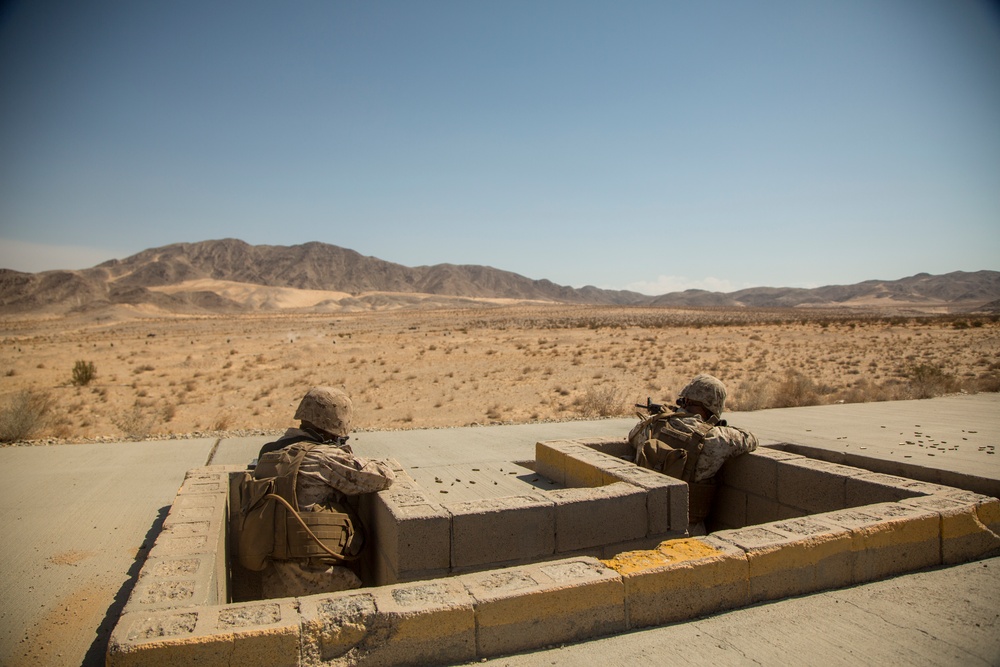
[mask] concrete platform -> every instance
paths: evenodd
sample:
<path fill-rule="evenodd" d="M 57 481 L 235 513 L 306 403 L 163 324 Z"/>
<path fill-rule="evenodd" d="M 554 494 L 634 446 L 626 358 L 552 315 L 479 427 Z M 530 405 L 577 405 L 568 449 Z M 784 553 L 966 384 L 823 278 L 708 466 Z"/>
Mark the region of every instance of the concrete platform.
<path fill-rule="evenodd" d="M 204 440 L 0 449 L 0 528 L 8 538 L 0 542 L 4 574 L 0 582 L 0 664 L 102 664 L 109 634 L 134 586 L 146 549 L 163 524 L 165 513 L 187 470 L 209 464 L 246 463 L 265 439 Z M 749 608 L 703 620 L 634 633 L 534 656 L 548 664 L 624 664 L 655 655 L 693 664 L 796 661 L 825 664 L 891 662 L 922 664 L 1000 664 L 1000 592 L 999 561 L 992 559 Z M 769 443 L 800 443 L 839 455 L 853 449 L 876 461 L 919 464 L 922 469 L 974 474 L 990 483 L 1000 482 L 1000 465 L 992 452 L 1000 443 L 1000 395 L 979 395 L 906 402 L 777 410 L 730 416 L 731 423 L 748 427 Z M 623 435 L 634 419 L 520 426 L 358 434 L 352 443 L 361 455 L 392 456 L 406 465 L 447 465 L 485 461 L 529 460 L 537 440 Z M 532 664 L 532 656 L 498 659 L 497 664 Z"/>

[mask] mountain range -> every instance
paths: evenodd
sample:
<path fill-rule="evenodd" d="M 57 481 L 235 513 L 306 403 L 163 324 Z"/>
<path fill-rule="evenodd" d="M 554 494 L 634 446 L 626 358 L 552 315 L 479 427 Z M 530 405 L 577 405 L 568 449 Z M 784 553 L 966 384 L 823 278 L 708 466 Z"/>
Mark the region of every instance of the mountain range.
<path fill-rule="evenodd" d="M 442 264 L 409 268 L 329 244 L 314 242 L 292 246 L 251 245 L 234 238 L 193 243 L 180 243 L 146 250 L 121 260 L 111 260 L 88 269 L 27 273 L 0 268 L 0 313 L 61 315 L 114 308 L 139 313 L 231 313 L 261 311 L 332 312 L 402 308 L 456 307 L 491 303 L 541 302 L 546 303 L 675 307 L 781 308 L 789 307 L 890 309 L 935 312 L 1000 311 L 1000 271 L 955 272 L 936 276 L 923 273 L 897 280 L 871 280 L 851 285 L 835 285 L 809 289 L 758 287 L 727 293 L 694 290 L 651 296 L 629 291 L 568 287 L 485 266 Z"/>

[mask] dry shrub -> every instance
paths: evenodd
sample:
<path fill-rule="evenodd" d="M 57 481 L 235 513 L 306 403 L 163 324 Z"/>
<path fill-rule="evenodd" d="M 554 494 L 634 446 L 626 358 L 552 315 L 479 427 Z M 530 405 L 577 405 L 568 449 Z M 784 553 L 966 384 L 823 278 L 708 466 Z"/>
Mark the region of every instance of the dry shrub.
<path fill-rule="evenodd" d="M 95 379 L 97 374 L 95 364 L 91 361 L 76 360 L 72 370 L 71 383 L 76 386 L 85 386 Z"/>
<path fill-rule="evenodd" d="M 775 380 L 771 377 L 754 377 L 741 383 L 735 393 L 728 398 L 726 406 L 728 410 L 739 411 L 754 411 L 772 407 L 775 387 Z"/>
<path fill-rule="evenodd" d="M 736 395 L 727 402 L 729 409 L 737 411 L 750 411 L 771 408 L 794 407 L 820 404 L 823 389 L 810 378 L 799 371 L 788 370 L 783 377 L 769 376 L 753 378 L 740 384 Z"/>
<path fill-rule="evenodd" d="M 588 389 L 585 395 L 574 402 L 581 415 L 588 417 L 607 417 L 624 415 L 629 413 L 623 393 L 618 388 L 610 386 L 603 387 L 592 387 Z"/>
<path fill-rule="evenodd" d="M 223 411 L 217 414 L 212 426 L 212 430 L 217 431 L 222 431 L 227 430 L 232 423 L 234 418 L 232 413 L 228 411 Z"/>
<path fill-rule="evenodd" d="M 820 401 L 821 390 L 811 378 L 798 371 L 788 370 L 785 375 L 778 383 L 775 392 L 773 407 L 791 407 L 817 405 Z"/>
<path fill-rule="evenodd" d="M 1000 375 L 994 374 L 982 374 L 972 382 L 973 387 L 971 388 L 976 392 L 1000 392 Z"/>
<path fill-rule="evenodd" d="M 147 415 L 140 404 L 137 401 L 130 410 L 112 417 L 111 421 L 128 439 L 139 440 L 144 439 L 149 433 L 155 420 L 155 416 Z"/>
<path fill-rule="evenodd" d="M 954 392 L 957 388 L 957 382 L 955 377 L 945 372 L 938 367 L 927 364 L 922 364 L 909 369 L 908 376 L 911 396 L 918 399 L 929 398 Z"/>
<path fill-rule="evenodd" d="M 50 416 L 54 402 L 49 393 L 30 390 L 24 390 L 13 396 L 6 405 L 0 408 L 0 442 L 13 442 L 27 440 L 46 428 L 50 420 Z"/>
<path fill-rule="evenodd" d="M 841 394 L 841 400 L 846 403 L 860 403 L 898 400 L 906 390 L 898 383 L 891 383 L 881 384 L 862 378 Z"/>

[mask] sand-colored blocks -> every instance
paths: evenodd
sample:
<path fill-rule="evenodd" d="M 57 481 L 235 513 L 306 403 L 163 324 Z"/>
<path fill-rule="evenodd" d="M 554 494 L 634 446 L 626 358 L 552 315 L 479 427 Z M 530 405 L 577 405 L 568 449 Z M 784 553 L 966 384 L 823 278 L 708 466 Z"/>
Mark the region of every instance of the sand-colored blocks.
<path fill-rule="evenodd" d="M 525 562 L 555 554 L 555 503 L 541 494 L 526 494 L 519 496 L 487 499 L 442 505 L 452 516 L 451 566 L 456 569 L 474 568 L 505 563 Z"/>
<path fill-rule="evenodd" d="M 159 610 L 224 603 L 226 599 L 225 577 L 219 580 L 215 553 L 161 557 L 151 557 L 146 560 L 134 589 L 125 608 L 124 613 Z"/>
<path fill-rule="evenodd" d="M 955 564 L 1000 553 L 1000 500 L 971 493 L 951 491 L 942 495 L 917 497 L 901 501 L 904 505 L 936 512 L 940 518 L 940 543 L 942 564 Z"/>
<path fill-rule="evenodd" d="M 307 597 L 300 600 L 302 619 L 302 665 L 381 665 L 454 663 L 475 659 L 475 622 L 471 598 L 463 586 L 454 578 L 376 588 L 366 592 L 357 591 Z"/>
<path fill-rule="evenodd" d="M 397 481 L 403 481 L 372 497 L 364 498 L 363 511 L 372 541 L 374 579 L 377 584 L 388 584 L 447 575 L 451 564 L 451 515 L 439 505 L 435 503 L 404 474 L 397 473 Z"/>
<path fill-rule="evenodd" d="M 724 511 L 733 528 L 702 537 L 653 542 L 657 534 L 687 520 L 687 485 L 636 466 L 619 456 L 624 443 L 604 440 L 541 443 L 539 450 L 550 472 L 591 485 L 557 488 L 531 474 L 518 477 L 526 492 L 442 503 L 396 466 L 397 482 L 391 489 L 365 497 L 358 508 L 372 539 L 364 589 L 298 598 L 224 604 L 235 583 L 226 590 L 227 508 L 239 467 L 213 467 L 191 471 L 181 488 L 109 644 L 108 665 L 236 664 L 301 665 L 340 664 L 386 665 L 455 663 L 687 619 L 756 602 L 869 581 L 935 565 L 979 558 L 1000 551 L 1000 500 L 944 486 L 807 459 L 793 453 L 766 449 L 729 461 L 721 476 L 718 501 L 737 505 Z M 807 508 L 839 504 L 830 511 L 805 516 Z M 824 483 L 831 497 L 819 498 Z M 590 558 L 600 552 L 608 561 Z"/>
<path fill-rule="evenodd" d="M 579 557 L 547 563 L 466 575 L 459 578 L 474 598 L 477 632 L 477 654 L 482 657 L 511 653 L 554 643 L 575 641 L 591 637 L 621 632 L 625 629 L 624 592 L 621 577 L 593 558 Z"/>
<path fill-rule="evenodd" d="M 636 466 L 620 467 L 612 472 L 615 479 L 643 489 L 646 496 L 647 536 L 664 536 L 670 532 L 684 533 L 687 529 L 688 523 L 687 511 L 688 503 L 688 488 L 686 483 L 654 471 Z"/>
<path fill-rule="evenodd" d="M 877 473 L 864 472 L 848 477 L 845 490 L 845 507 L 855 507 L 886 502 L 893 502 L 920 495 L 920 490 L 911 487 L 907 484 L 910 480 L 893 475 Z"/>
<path fill-rule="evenodd" d="M 299 615 L 292 600 L 275 600 L 251 603 L 209 606 L 154 612 L 124 613 L 111 636 L 106 661 L 108 667 L 171 667 L 182 664 L 199 665 L 293 666 L 299 664 Z"/>
<path fill-rule="evenodd" d="M 597 487 L 613 483 L 618 480 L 612 472 L 617 469 L 632 466 L 631 462 L 603 452 L 588 445 L 583 441 L 568 440 L 564 441 L 548 441 L 536 443 L 535 454 L 535 471 L 560 484 L 569 487 Z"/>
<path fill-rule="evenodd" d="M 536 443 L 536 471 L 568 487 L 595 488 L 622 482 L 641 488 L 646 494 L 647 537 L 668 537 L 685 533 L 688 525 L 688 487 L 684 482 L 634 465 L 627 455 L 630 448 L 625 440 L 580 439 L 563 441 L 548 441 Z"/>
<path fill-rule="evenodd" d="M 898 503 L 883 503 L 857 508 L 825 513 L 813 518 L 845 528 L 850 531 L 854 556 L 852 572 L 852 583 L 863 583 L 940 564 L 941 560 L 940 543 L 940 521 L 935 512 Z"/>
<path fill-rule="evenodd" d="M 719 540 L 727 542 L 745 551 L 748 564 L 750 601 L 758 602 L 848 585 L 852 582 L 852 574 L 854 558 L 849 530 L 808 517 L 768 523 L 736 530 L 720 531 L 712 535 Z"/>
<path fill-rule="evenodd" d="M 783 460 L 778 468 L 777 485 L 777 502 L 781 505 L 797 508 L 805 514 L 818 513 L 842 508 L 846 506 L 846 497 L 847 479 L 851 476 L 844 470 L 854 470 L 835 464 L 803 458 Z"/>
<path fill-rule="evenodd" d="M 611 543 L 622 543 L 645 538 L 648 530 L 647 507 L 647 494 L 643 488 L 620 482 L 605 486 L 581 489 L 575 488 L 544 492 L 545 497 L 553 502 L 555 518 L 555 553 L 566 553 L 605 545 Z"/>
<path fill-rule="evenodd" d="M 629 629 L 666 624 L 749 604 L 749 574 L 747 557 L 742 549 L 711 536 L 666 541 L 653 550 L 625 552 L 603 562 L 622 577 L 625 593 L 627 622 Z"/>

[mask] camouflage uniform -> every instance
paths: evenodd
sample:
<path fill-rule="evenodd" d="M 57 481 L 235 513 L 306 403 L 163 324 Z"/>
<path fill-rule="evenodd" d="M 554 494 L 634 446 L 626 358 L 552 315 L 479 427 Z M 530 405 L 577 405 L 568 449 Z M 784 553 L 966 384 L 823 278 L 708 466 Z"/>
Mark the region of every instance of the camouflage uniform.
<path fill-rule="evenodd" d="M 343 444 L 349 432 L 352 409 L 350 399 L 339 390 L 321 387 L 311 389 L 298 408 L 295 418 L 304 420 L 301 428 L 290 428 L 279 441 L 264 445 L 260 453 L 277 450 L 294 442 L 306 441 L 319 443 L 308 452 L 300 465 L 296 479 L 296 499 L 300 512 L 308 512 L 330 502 L 344 503 L 345 498 L 384 490 L 394 482 L 394 473 L 386 462 L 355 456 L 349 445 Z M 299 596 L 358 588 L 363 584 L 351 568 L 315 558 L 288 560 L 274 560 L 260 573 L 263 598 Z M 335 441 L 327 441 L 325 434 L 310 427 L 315 426 L 337 437 Z"/>
<path fill-rule="evenodd" d="M 754 450 L 758 447 L 758 440 L 752 433 L 720 422 L 726 398 L 726 387 L 717 379 L 708 375 L 698 375 L 681 390 L 677 408 L 668 408 L 643 420 L 629 433 L 628 440 L 636 452 L 635 463 L 684 480 L 689 484 L 689 529 L 693 534 L 704 531 L 703 521 L 710 513 L 715 493 L 715 476 L 727 460 Z"/>

